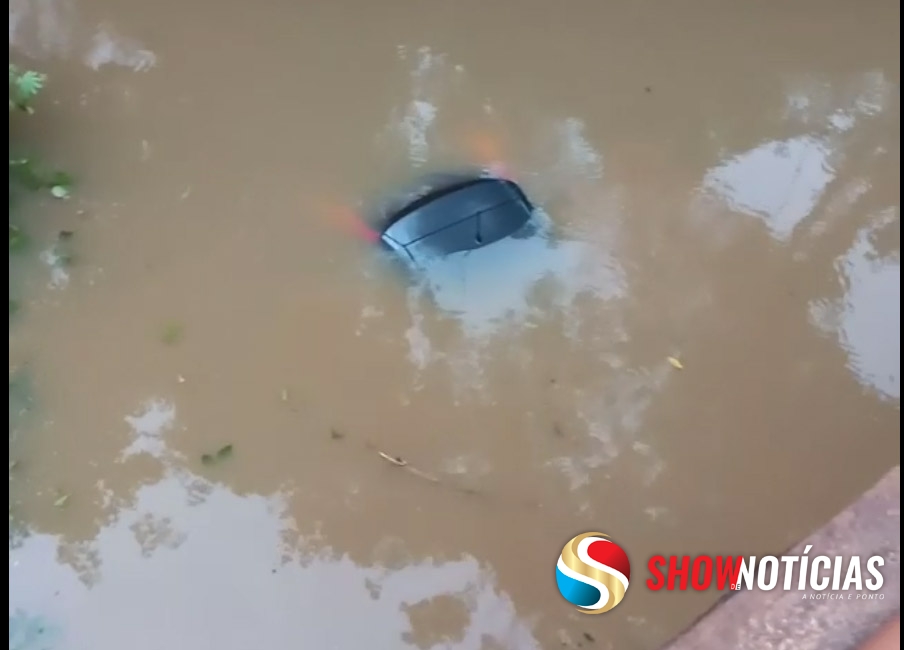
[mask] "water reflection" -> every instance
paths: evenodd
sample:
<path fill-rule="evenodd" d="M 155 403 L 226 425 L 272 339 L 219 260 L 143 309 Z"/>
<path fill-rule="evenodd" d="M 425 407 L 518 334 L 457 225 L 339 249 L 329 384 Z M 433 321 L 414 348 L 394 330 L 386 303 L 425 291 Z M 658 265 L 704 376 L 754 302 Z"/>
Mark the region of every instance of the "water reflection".
<path fill-rule="evenodd" d="M 69 55 L 72 48 L 72 34 L 76 16 L 75 5 L 71 0 L 9 0 L 9 45 L 35 58 L 54 56 L 64 57 Z"/>
<path fill-rule="evenodd" d="M 33 616 L 20 609 L 14 610 L 11 606 L 9 618 L 9 650 L 49 650 L 56 647 L 60 643 L 61 635 L 59 626 L 53 621 L 41 616 Z"/>
<path fill-rule="evenodd" d="M 96 71 L 103 66 L 111 64 L 129 68 L 137 72 L 145 71 L 156 65 L 156 54 L 144 48 L 135 40 L 120 36 L 111 26 L 104 25 L 94 34 L 90 48 L 84 56 L 84 63 Z"/>
<path fill-rule="evenodd" d="M 120 34 L 116 28 L 106 23 L 93 28 L 88 26 L 72 0 L 11 0 L 9 6 L 9 45 L 33 58 L 39 58 L 79 56 L 87 67 L 97 70 L 106 65 L 116 65 L 143 72 L 157 64 L 157 56 L 136 40 Z"/>
<path fill-rule="evenodd" d="M 129 426 L 133 439 L 132 443 L 123 451 L 122 458 L 142 453 L 146 453 L 158 458 L 163 458 L 166 452 L 166 446 L 163 436 L 174 425 L 176 413 L 174 405 L 166 400 L 158 399 L 152 399 L 145 403 L 139 411 L 124 418 Z"/>
<path fill-rule="evenodd" d="M 798 80 L 786 95 L 785 118 L 792 127 L 805 129 L 806 133 L 789 138 L 766 141 L 746 151 L 730 155 L 706 173 L 702 183 L 704 192 L 719 199 L 733 211 L 760 218 L 777 241 L 787 242 L 800 224 L 814 213 L 844 162 L 845 149 L 855 141 L 852 132 L 858 124 L 877 116 L 888 108 L 893 87 L 881 72 L 873 71 L 856 76 L 844 84 L 833 84 L 817 79 Z"/>
<path fill-rule="evenodd" d="M 606 300 L 618 296 L 624 289 L 626 279 L 610 253 L 590 243 L 554 236 L 551 220 L 538 210 L 536 227 L 524 234 L 499 241 L 485 248 L 435 259 L 418 271 L 419 279 L 416 291 L 429 296 L 443 313 L 456 319 L 469 337 L 485 337 L 495 331 L 534 327 L 550 313 L 568 312 L 579 296 L 585 295 L 598 300 Z"/>
<path fill-rule="evenodd" d="M 874 240 L 886 227 L 899 219 L 896 207 L 883 214 L 871 225 L 861 230 L 852 246 L 835 264 L 844 293 L 842 298 L 832 301 L 813 301 L 810 306 L 811 317 L 819 327 L 837 336 L 840 344 L 847 354 L 849 367 L 861 383 L 886 397 L 900 399 L 900 252 L 884 256 L 878 254 Z"/>
<path fill-rule="evenodd" d="M 830 149 L 825 141 L 808 135 L 781 141 L 769 142 L 731 158 L 709 172 L 704 179 L 703 188 L 721 197 L 733 210 L 761 218 L 775 239 L 785 241 L 792 235 L 796 226 L 809 216 L 820 200 L 826 188 L 836 174 L 830 163 Z"/>
<path fill-rule="evenodd" d="M 844 132 L 849 131 L 862 119 L 877 116 L 887 108 L 894 93 L 894 86 L 880 69 L 856 75 L 845 82 L 815 77 L 790 80 L 786 98 L 785 117 L 791 122 L 810 128 L 827 128 L 831 131 Z"/>
<path fill-rule="evenodd" d="M 379 560 L 373 566 L 361 566 L 317 539 L 298 539 L 294 521 L 285 513 L 290 495 L 240 496 L 223 487 L 186 473 L 172 472 L 165 480 L 138 489 L 133 505 L 120 511 L 89 544 L 75 549 L 58 536 L 34 533 L 10 553 L 10 611 L 38 613 L 59 628 L 60 638 L 54 648 L 224 648 L 285 647 L 286 639 L 294 639 L 299 647 L 340 647 L 398 648 L 437 632 L 421 629 L 415 612 L 433 608 L 433 619 L 458 621 L 442 640 L 448 648 L 479 649 L 490 639 L 507 647 L 539 648 L 528 626 L 518 619 L 508 595 L 496 591 L 493 575 L 472 556 L 446 561 L 393 558 L 391 566 Z M 349 611 L 353 613 L 357 625 L 347 626 Z M 21 637 L 32 627 L 16 627 Z M 22 645 L 23 650 L 41 647 Z"/>

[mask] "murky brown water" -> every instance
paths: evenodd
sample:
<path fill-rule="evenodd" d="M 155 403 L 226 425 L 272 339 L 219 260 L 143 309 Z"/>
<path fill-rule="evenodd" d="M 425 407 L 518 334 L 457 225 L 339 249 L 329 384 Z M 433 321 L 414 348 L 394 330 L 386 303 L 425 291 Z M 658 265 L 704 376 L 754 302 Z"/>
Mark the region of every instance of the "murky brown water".
<path fill-rule="evenodd" d="M 113 2 L 109 0 L 10 0 L 10 56 L 48 71 L 51 80 L 34 117 L 16 126 L 23 141 L 79 178 L 71 201 L 38 201 L 21 216 L 36 247 L 10 261 L 11 288 L 25 303 L 10 325 L 10 362 L 30 384 L 31 406 L 23 415 L 11 389 L 11 524 L 10 567 L 10 617 L 55 648 L 482 648 L 655 648 L 701 613 L 719 594 L 653 594 L 644 587 L 646 560 L 655 552 L 775 553 L 820 524 L 896 463 L 900 452 L 899 5 L 894 2 L 713 3 L 383 2 Z M 427 168 L 473 159 L 476 149 L 497 149 L 551 222 L 549 239 L 512 241 L 408 281 L 335 226 L 334 211 Z M 557 593 L 553 569 L 564 542 L 587 529 L 609 532 L 632 560 L 632 588 L 618 609 L 602 617 L 580 616 Z M 49 250 L 58 230 L 75 230 L 76 264 L 56 269 Z M 233 456 L 208 466 L 200 459 L 229 443 Z M 380 451 L 409 461 L 409 472 L 380 458 Z"/>

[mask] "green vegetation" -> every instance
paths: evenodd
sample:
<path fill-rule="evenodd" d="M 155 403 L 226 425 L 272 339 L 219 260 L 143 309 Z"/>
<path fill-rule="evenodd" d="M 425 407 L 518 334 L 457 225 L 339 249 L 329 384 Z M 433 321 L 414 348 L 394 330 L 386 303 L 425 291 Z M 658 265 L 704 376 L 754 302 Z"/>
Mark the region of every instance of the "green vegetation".
<path fill-rule="evenodd" d="M 68 175 L 60 171 L 48 172 L 43 170 L 29 157 L 14 156 L 11 150 L 9 160 L 10 200 L 12 204 L 13 191 L 22 188 L 33 190 L 47 189 L 55 198 L 68 198 L 72 181 Z M 45 75 L 31 70 L 21 71 L 15 64 L 9 63 L 9 111 L 11 116 L 15 113 L 34 114 L 33 103 L 44 87 L 47 79 Z M 11 231 L 11 245 L 14 238 Z"/>
<path fill-rule="evenodd" d="M 201 456 L 201 460 L 204 465 L 212 465 L 225 460 L 231 457 L 233 452 L 233 446 L 229 444 L 219 449 L 215 454 L 204 454 Z"/>
<path fill-rule="evenodd" d="M 40 168 L 32 158 L 13 151 L 13 137 L 14 122 L 21 114 L 30 115 L 34 113 L 33 103 L 46 84 L 46 76 L 33 70 L 21 70 L 10 62 L 9 70 L 10 153 L 9 158 L 9 195 L 10 207 L 9 230 L 9 252 L 10 256 L 27 248 L 28 238 L 20 222 L 14 219 L 13 210 L 16 200 L 21 192 L 45 191 L 55 198 L 63 199 L 68 198 L 72 181 L 66 174 L 59 172 L 49 172 Z M 24 418 L 34 411 L 33 394 L 26 368 L 11 366 L 9 376 L 9 413 L 10 437 Z M 13 524 L 13 504 L 11 500 L 10 505 L 10 543 L 23 532 Z M 17 459 L 10 458 L 9 467 L 10 481 L 19 469 Z M 19 305 L 11 294 L 9 300 L 10 319 L 17 312 Z M 55 505 L 62 508 L 68 500 L 68 495 L 61 493 L 55 496 Z M 66 231 L 59 235 L 58 247 L 65 245 L 73 233 Z M 64 250 L 63 255 L 72 256 Z M 12 280 L 9 288 L 12 295 Z M 10 642 L 12 647 L 13 639 L 11 635 Z"/>
<path fill-rule="evenodd" d="M 183 333 L 183 328 L 181 324 L 177 323 L 168 323 L 163 329 L 161 336 L 161 341 L 168 345 L 175 345 L 182 339 Z"/>
<path fill-rule="evenodd" d="M 49 172 L 43 169 L 30 157 L 14 154 L 12 147 L 12 132 L 9 159 L 9 196 L 10 208 L 9 231 L 9 250 L 10 254 L 26 249 L 28 238 L 21 225 L 14 223 L 12 213 L 16 197 L 22 189 L 30 192 L 39 191 L 47 191 L 54 197 L 61 199 L 68 198 L 72 180 L 67 174 L 57 171 Z M 20 70 L 16 65 L 9 63 L 9 109 L 12 129 L 12 122 L 14 114 L 24 113 L 29 115 L 34 113 L 33 102 L 43 89 L 47 80 L 46 75 L 30 70 Z M 17 301 L 10 297 L 9 304 L 10 318 L 17 312 L 19 306 Z"/>

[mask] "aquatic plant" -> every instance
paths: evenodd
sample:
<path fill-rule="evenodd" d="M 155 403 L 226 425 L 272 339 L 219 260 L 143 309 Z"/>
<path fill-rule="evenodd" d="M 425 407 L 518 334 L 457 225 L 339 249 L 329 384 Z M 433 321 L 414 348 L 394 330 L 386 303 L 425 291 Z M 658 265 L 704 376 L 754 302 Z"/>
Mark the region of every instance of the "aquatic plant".
<path fill-rule="evenodd" d="M 16 156 L 10 151 L 9 161 L 10 181 L 10 188 L 23 186 L 33 190 L 45 188 L 50 190 L 51 194 L 59 199 L 68 196 L 71 179 L 61 171 L 48 173 L 41 170 L 31 158 Z M 20 70 L 16 65 L 9 63 L 9 111 L 11 116 L 15 113 L 23 112 L 29 114 L 34 114 L 33 102 L 45 86 L 47 78 L 44 74 L 31 70 Z"/>
<path fill-rule="evenodd" d="M 13 207 L 17 191 L 24 188 L 29 191 L 48 190 L 52 196 L 62 199 L 68 197 L 71 181 L 68 176 L 60 172 L 47 173 L 40 169 L 30 157 L 14 155 L 11 137 L 9 161 L 9 189 L 10 199 L 9 238 L 9 255 L 24 248 L 26 244 L 26 237 L 20 225 L 13 222 Z M 11 136 L 14 115 L 19 113 L 34 114 L 33 102 L 46 84 L 46 75 L 32 70 L 20 70 L 16 65 L 9 63 L 9 104 Z M 32 394 L 22 369 L 10 365 L 9 390 L 10 440 L 22 417 L 32 411 Z M 10 539 L 22 532 L 13 523 L 12 502 L 10 502 Z M 10 285 L 9 312 L 11 319 L 19 304 L 12 298 L 12 280 Z M 10 458 L 9 469 L 11 481 L 18 463 L 16 459 Z M 10 627 L 10 647 L 13 648 L 13 631 Z"/>
<path fill-rule="evenodd" d="M 21 226 L 13 223 L 12 210 L 17 190 L 24 189 L 31 191 L 48 190 L 55 198 L 64 199 L 69 195 L 71 180 L 67 174 L 58 171 L 48 172 L 41 169 L 31 157 L 13 155 L 11 136 L 9 163 L 9 193 L 10 209 L 9 232 L 9 253 L 23 249 L 27 240 Z M 9 109 L 12 129 L 13 115 L 17 113 L 34 114 L 33 102 L 45 86 L 47 79 L 46 75 L 32 70 L 23 70 L 11 62 L 9 68 Z M 11 317 L 17 308 L 17 303 L 10 298 L 9 308 Z"/>

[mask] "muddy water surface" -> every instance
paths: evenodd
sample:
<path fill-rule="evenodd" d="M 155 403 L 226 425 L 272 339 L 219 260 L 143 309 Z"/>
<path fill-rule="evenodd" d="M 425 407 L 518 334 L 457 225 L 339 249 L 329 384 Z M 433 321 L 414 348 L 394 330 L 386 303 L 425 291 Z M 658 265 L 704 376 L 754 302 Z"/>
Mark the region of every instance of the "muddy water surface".
<path fill-rule="evenodd" d="M 192 3 L 91 0 L 11 0 L 10 56 L 51 75 L 34 117 L 13 122 L 14 138 L 77 176 L 70 201 L 36 200 L 19 211 L 33 247 L 10 260 L 11 290 L 23 303 L 10 325 L 10 504 L 10 648 L 513 648 L 655 648 L 705 610 L 719 594 L 651 593 L 643 583 L 652 553 L 777 553 L 832 515 L 895 463 L 900 451 L 899 4 L 803 2 L 766 8 L 749 3 L 609 3 L 240 2 Z M 342 210 L 425 170 L 500 159 L 542 209 L 536 238 L 510 241 L 408 277 L 340 227 Z M 553 567 L 566 540 L 590 529 L 610 533 L 632 561 L 632 585 L 618 609 L 599 618 L 580 615 L 556 591 Z M 60 230 L 73 231 L 74 262 L 60 265 L 53 244 Z"/>

